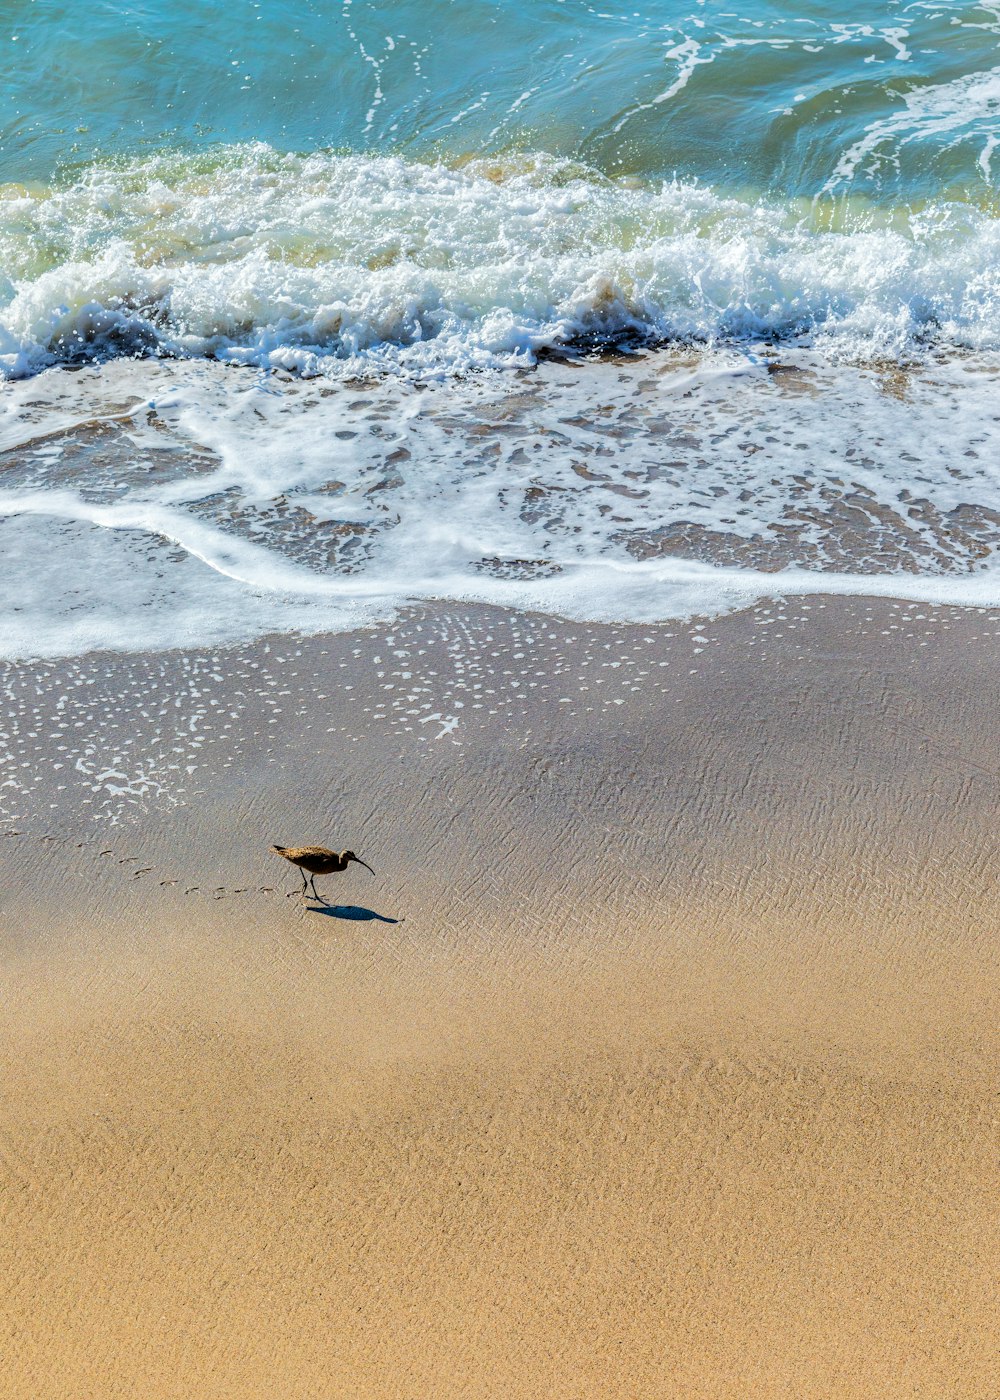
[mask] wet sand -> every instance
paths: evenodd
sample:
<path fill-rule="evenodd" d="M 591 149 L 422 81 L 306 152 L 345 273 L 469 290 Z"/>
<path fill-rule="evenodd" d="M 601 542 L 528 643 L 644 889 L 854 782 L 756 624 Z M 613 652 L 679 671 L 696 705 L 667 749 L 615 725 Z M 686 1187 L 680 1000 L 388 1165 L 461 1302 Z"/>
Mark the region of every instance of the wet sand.
<path fill-rule="evenodd" d="M 268 643 L 208 655 L 101 656 L 8 669 L 0 678 L 7 732 L 3 786 L 0 1130 L 3 1392 L 12 1397 L 721 1397 L 988 1397 L 995 1388 L 997 843 L 1000 614 L 815 597 L 706 623 L 643 628 L 584 626 L 484 610 L 427 610 L 382 633 Z M 298 875 L 266 850 L 271 841 L 350 845 L 376 868 L 317 881 L 333 904 L 321 910 L 292 897 Z"/>

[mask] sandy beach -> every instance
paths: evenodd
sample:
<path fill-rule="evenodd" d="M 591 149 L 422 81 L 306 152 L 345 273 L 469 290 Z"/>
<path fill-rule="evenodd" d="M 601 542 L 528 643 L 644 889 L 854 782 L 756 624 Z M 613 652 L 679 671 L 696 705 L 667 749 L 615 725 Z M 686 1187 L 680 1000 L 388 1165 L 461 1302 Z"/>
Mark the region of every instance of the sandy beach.
<path fill-rule="evenodd" d="M 105 655 L 5 668 L 7 826 L 2 841 L 1 1220 L 5 1397 L 721 1397 L 988 1397 L 996 1390 L 996 835 L 1000 615 L 873 600 L 810 598 L 693 624 L 611 628 L 480 609 L 422 609 L 390 629 L 193 654 Z M 298 874 L 267 851 L 271 841 L 350 845 L 375 868 L 318 880 L 327 907 L 294 898 Z"/>
<path fill-rule="evenodd" d="M 506 0 L 287 1 L 15 0 L 0 15 L 0 419 L 0 1400 L 1000 1400 L 1000 957 L 1000 111 L 1000 5 L 794 4 L 605 6 Z M 360 859 L 309 894 L 274 845 L 351 849 Z"/>

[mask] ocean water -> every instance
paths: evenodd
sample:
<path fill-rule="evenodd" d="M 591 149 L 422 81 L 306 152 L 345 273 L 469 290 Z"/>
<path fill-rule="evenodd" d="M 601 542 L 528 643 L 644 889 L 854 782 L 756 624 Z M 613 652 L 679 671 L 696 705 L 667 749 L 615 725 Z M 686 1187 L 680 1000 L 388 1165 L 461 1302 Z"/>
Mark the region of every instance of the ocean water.
<path fill-rule="evenodd" d="M 481 599 L 580 617 L 652 620 L 736 607 L 768 593 L 845 591 L 974 604 L 1000 604 L 996 551 L 1000 516 L 1000 4 L 804 3 L 593 5 L 566 0 L 408 0 L 390 5 L 312 0 L 8 0 L 0 31 L 0 557 L 0 653 L 12 657 L 235 640 L 271 631 L 324 630 L 387 618 L 410 599 Z"/>

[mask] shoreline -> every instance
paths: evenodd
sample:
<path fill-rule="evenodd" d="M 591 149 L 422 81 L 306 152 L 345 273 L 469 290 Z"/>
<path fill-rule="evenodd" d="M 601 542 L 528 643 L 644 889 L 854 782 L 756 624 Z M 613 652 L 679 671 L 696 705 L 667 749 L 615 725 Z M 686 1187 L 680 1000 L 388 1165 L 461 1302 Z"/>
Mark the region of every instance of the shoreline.
<path fill-rule="evenodd" d="M 753 354 L 657 352 L 626 362 L 564 363 L 422 387 L 389 379 L 356 385 L 269 376 L 208 361 L 112 363 L 71 373 L 58 371 L 12 388 L 0 435 L 5 471 L 0 507 L 0 579 L 16 600 L 0 628 L 0 653 L 12 657 L 76 655 L 111 646 L 130 652 L 243 645 L 275 635 L 320 635 L 402 622 L 416 610 L 510 608 L 592 625 L 627 616 L 637 626 L 723 615 L 773 598 L 886 597 L 933 606 L 1000 605 L 1000 576 L 992 568 L 1000 506 L 991 463 L 1000 428 L 992 393 L 997 357 L 896 370 L 836 366 L 814 351 L 784 355 L 757 345 Z"/>
<path fill-rule="evenodd" d="M 773 603 L 707 623 L 603 627 L 482 609 L 418 609 L 390 630 L 265 642 L 220 653 L 95 657 L 3 669 L 10 744 L 2 878 L 4 1231 L 9 1395 L 28 1396 L 526 1396 L 983 1396 L 990 1375 L 992 1099 L 996 1084 L 996 866 L 998 614 L 836 598 Z M 298 875 L 266 850 L 272 840 L 349 844 L 376 869 L 317 881 L 333 913 L 285 897 Z"/>

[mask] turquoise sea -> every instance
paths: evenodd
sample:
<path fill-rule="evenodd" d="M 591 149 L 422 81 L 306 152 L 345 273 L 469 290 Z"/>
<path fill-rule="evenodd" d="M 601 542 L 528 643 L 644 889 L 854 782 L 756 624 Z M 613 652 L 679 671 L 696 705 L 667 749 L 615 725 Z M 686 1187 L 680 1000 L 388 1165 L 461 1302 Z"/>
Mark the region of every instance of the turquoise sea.
<path fill-rule="evenodd" d="M 0 440 L 0 546 L 24 601 L 0 635 L 6 655 L 188 640 L 249 634 L 291 626 L 351 625 L 413 598 L 464 596 L 589 616 L 659 617 L 729 606 L 777 587 L 861 589 L 930 590 L 958 601 L 991 601 L 1000 494 L 996 371 L 1000 332 L 1000 4 L 870 3 L 592 5 L 575 0 L 340 0 L 7 0 L 0 24 Z"/>
<path fill-rule="evenodd" d="M 264 143 L 276 152 L 393 155 L 409 161 L 454 165 L 471 156 L 503 159 L 538 152 L 576 162 L 605 178 L 698 180 L 719 192 L 754 197 L 860 196 L 884 208 L 953 199 L 996 211 L 996 181 L 991 167 L 1000 113 L 1000 6 L 879 0 L 855 6 L 822 2 L 714 4 L 654 0 L 641 6 L 560 0 L 393 0 L 392 4 L 306 0 L 85 0 L 7 0 L 0 21 L 3 64 L 0 178 L 7 182 L 67 182 L 114 161 L 173 152 L 187 158 L 247 142 Z"/>

